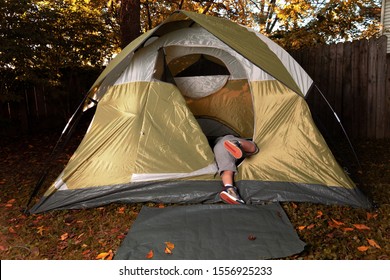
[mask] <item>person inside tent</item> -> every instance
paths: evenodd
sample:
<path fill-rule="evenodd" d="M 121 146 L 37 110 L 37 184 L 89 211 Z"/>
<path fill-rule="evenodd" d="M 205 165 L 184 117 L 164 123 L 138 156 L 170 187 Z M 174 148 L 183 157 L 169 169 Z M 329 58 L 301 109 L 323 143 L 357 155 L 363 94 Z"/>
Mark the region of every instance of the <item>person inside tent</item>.
<path fill-rule="evenodd" d="M 229 204 L 245 204 L 244 200 L 239 196 L 238 189 L 234 185 L 234 176 L 237 171 L 237 162 L 245 158 L 253 155 L 258 153 L 259 149 L 256 144 L 252 141 L 241 138 L 236 137 L 232 135 L 227 135 L 222 137 L 217 138 L 214 148 L 213 148 L 217 165 L 218 165 L 218 172 L 221 177 L 223 185 L 223 189 L 220 194 L 220 198 L 225 202 Z"/>

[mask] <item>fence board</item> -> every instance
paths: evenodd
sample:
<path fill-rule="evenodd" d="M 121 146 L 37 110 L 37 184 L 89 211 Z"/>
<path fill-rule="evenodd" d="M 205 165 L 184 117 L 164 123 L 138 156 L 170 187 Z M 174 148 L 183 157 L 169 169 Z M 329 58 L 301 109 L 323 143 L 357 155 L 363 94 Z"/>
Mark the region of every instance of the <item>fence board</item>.
<path fill-rule="evenodd" d="M 376 122 L 376 116 L 375 111 L 376 103 L 377 75 L 376 68 L 377 60 L 377 56 L 376 43 L 374 40 L 370 40 L 369 44 L 368 67 L 368 78 L 367 101 L 367 114 L 372 117 L 367 119 L 367 134 L 368 138 L 375 138 L 376 132 L 375 134 Z"/>
<path fill-rule="evenodd" d="M 360 98 L 356 99 L 357 103 L 357 122 L 360 128 L 358 136 L 365 138 L 367 134 L 367 117 L 368 119 L 367 109 L 365 105 L 367 102 L 367 98 L 368 80 L 367 76 L 368 62 L 368 40 L 361 40 L 360 45 L 358 58 L 359 60 L 359 73 L 358 78 L 359 86 L 358 84 L 359 93 L 359 97 Z"/>
<path fill-rule="evenodd" d="M 344 75 L 343 79 L 343 83 L 342 108 L 342 113 L 340 117 L 346 129 L 349 133 L 351 137 L 354 137 L 353 130 L 353 104 L 352 87 L 351 85 L 352 81 L 352 77 L 351 73 L 352 69 L 352 42 L 348 42 L 344 45 L 343 68 Z"/>
<path fill-rule="evenodd" d="M 336 76 L 337 78 L 334 83 L 335 83 L 335 91 L 334 95 L 335 97 L 334 104 L 331 105 L 333 105 L 335 110 L 338 115 L 341 115 L 342 111 L 342 95 L 343 81 L 344 75 L 343 66 L 344 48 L 344 44 L 340 43 L 339 42 L 336 46 Z"/>
<path fill-rule="evenodd" d="M 390 55 L 387 55 L 386 60 L 386 80 L 385 89 L 386 87 L 385 94 L 385 108 L 387 108 L 385 111 L 385 135 L 384 137 L 388 139 L 389 137 L 390 139 Z"/>
<path fill-rule="evenodd" d="M 386 110 L 388 110 L 388 106 L 386 109 L 386 101 L 385 97 L 386 91 L 386 63 L 385 65 L 386 60 L 387 38 L 383 36 L 377 40 L 378 51 L 378 55 L 377 82 L 377 106 L 375 111 L 376 113 L 376 133 L 375 138 L 380 139 L 384 138 L 385 132 L 385 118 Z"/>

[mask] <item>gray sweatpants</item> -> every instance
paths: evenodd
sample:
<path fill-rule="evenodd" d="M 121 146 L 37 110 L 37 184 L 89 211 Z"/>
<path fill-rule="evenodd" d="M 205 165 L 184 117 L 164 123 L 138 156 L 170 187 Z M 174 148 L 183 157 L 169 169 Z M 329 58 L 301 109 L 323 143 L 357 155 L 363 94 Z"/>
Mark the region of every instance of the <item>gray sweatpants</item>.
<path fill-rule="evenodd" d="M 237 172 L 236 160 L 225 148 L 223 144 L 225 140 L 236 140 L 238 141 L 243 139 L 236 137 L 232 135 L 228 135 L 221 137 L 217 138 L 216 143 L 214 147 L 214 153 L 220 176 L 222 172 L 227 170 L 232 171 L 235 173 Z"/>

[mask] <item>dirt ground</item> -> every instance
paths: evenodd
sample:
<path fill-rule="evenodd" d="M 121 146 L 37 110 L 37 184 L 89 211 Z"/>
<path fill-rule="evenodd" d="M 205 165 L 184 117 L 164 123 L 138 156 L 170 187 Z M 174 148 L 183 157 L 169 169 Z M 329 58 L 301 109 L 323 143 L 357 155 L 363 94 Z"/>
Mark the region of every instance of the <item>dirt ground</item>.
<path fill-rule="evenodd" d="M 154 203 L 114 204 L 97 208 L 82 210 L 63 210 L 26 216 L 23 211 L 34 187 L 41 174 L 52 149 L 58 138 L 60 132 L 49 132 L 21 137 L 2 137 L 0 149 L 0 259 L 19 260 L 41 259 L 62 260 L 68 259 L 77 260 L 111 259 L 120 245 L 143 205 L 154 207 L 165 207 Z M 367 259 L 375 260 L 390 259 L 390 140 L 360 141 L 354 143 L 362 168 L 357 174 L 356 181 L 361 189 L 376 202 L 377 208 L 368 210 L 343 206 L 331 206 L 306 203 L 281 203 L 299 236 L 307 245 L 306 249 L 300 254 L 288 257 L 287 259 L 315 259 L 319 260 L 332 259 L 341 260 L 350 259 L 354 260 Z M 55 160 L 42 189 L 45 190 L 61 171 L 81 139 L 81 135 L 76 135 Z"/>

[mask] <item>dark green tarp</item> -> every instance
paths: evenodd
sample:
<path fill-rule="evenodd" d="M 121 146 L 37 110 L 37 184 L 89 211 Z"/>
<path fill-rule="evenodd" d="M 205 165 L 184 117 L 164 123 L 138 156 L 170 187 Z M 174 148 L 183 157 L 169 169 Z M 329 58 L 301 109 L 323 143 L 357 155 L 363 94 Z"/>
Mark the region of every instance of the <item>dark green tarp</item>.
<path fill-rule="evenodd" d="M 299 253 L 304 249 L 305 243 L 300 240 L 283 209 L 278 203 L 260 206 L 211 204 L 205 204 L 185 206 L 174 206 L 163 208 L 155 208 L 143 207 L 129 232 L 116 253 L 114 259 L 121 260 L 145 260 L 148 253 L 153 250 L 153 260 L 249 260 L 282 258 Z M 175 244 L 171 254 L 165 254 L 166 242 Z"/>

